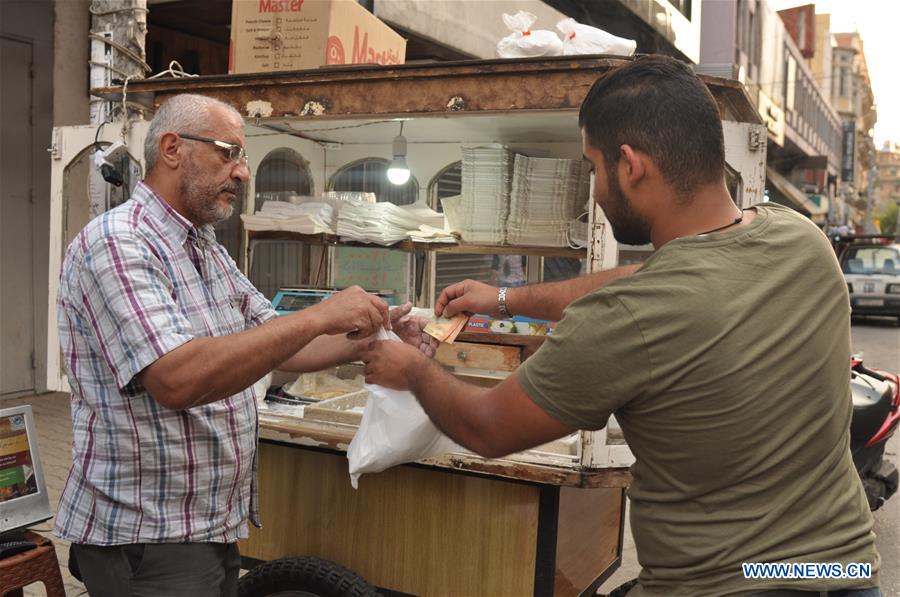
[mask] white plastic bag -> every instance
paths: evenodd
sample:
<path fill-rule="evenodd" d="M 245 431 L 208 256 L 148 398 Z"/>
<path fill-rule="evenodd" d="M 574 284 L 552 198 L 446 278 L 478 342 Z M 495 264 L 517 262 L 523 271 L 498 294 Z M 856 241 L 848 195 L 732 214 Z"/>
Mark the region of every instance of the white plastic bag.
<path fill-rule="evenodd" d="M 600 29 L 579 23 L 572 18 L 568 18 L 557 23 L 557 27 L 563 34 L 562 55 L 597 54 L 630 56 L 636 51 L 636 41 L 615 36 Z"/>
<path fill-rule="evenodd" d="M 563 45 L 556 33 L 546 30 L 531 31 L 531 27 L 537 19 L 536 15 L 520 10 L 516 15 L 512 16 L 505 13 L 501 16 L 505 24 L 513 33 L 500 40 L 497 45 L 497 55 L 502 58 L 519 58 L 543 56 L 556 56 L 561 54 Z"/>
<path fill-rule="evenodd" d="M 436 428 L 411 392 L 393 390 L 374 385 L 366 384 L 370 393 L 359 428 L 348 449 L 349 468 L 351 484 L 356 490 L 359 477 L 365 473 L 380 472 L 395 465 L 454 452 L 466 451 Z M 376 340 L 391 340 L 400 341 L 396 334 L 381 329 L 376 336 Z"/>

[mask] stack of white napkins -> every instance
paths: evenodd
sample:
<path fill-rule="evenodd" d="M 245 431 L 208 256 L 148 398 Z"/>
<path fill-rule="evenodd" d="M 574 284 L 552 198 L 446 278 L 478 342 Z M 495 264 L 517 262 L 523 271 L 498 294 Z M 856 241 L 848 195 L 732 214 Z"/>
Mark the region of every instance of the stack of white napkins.
<path fill-rule="evenodd" d="M 559 247 L 568 245 L 567 232 L 572 222 L 580 213 L 585 203 L 589 189 L 588 171 L 581 160 L 534 158 L 516 154 L 515 158 L 506 239 L 509 244 L 531 246 Z"/>
<path fill-rule="evenodd" d="M 335 233 L 336 223 L 336 211 L 331 201 L 305 200 L 295 204 L 283 201 L 266 201 L 259 212 L 252 214 L 240 214 L 246 230 L 257 231 L 286 231 L 304 234 Z"/>
<path fill-rule="evenodd" d="M 456 243 L 459 239 L 447 229 L 443 228 L 438 228 L 423 224 L 416 230 L 408 232 L 410 239 L 415 242 L 430 243 Z"/>
<path fill-rule="evenodd" d="M 459 206 L 460 221 L 459 226 L 462 239 L 468 242 L 479 243 L 502 244 L 506 242 L 506 223 L 509 211 L 510 186 L 513 161 L 512 154 L 507 146 L 500 144 L 489 144 L 477 146 L 463 146 L 461 199 Z"/>
<path fill-rule="evenodd" d="M 443 231 L 446 227 L 443 215 L 420 203 L 403 206 L 398 206 L 388 202 L 368 203 L 357 201 L 344 201 L 338 214 L 337 225 L 337 233 L 343 240 L 388 245 L 410 238 L 413 232 L 423 237 L 421 226 L 425 226 Z"/>

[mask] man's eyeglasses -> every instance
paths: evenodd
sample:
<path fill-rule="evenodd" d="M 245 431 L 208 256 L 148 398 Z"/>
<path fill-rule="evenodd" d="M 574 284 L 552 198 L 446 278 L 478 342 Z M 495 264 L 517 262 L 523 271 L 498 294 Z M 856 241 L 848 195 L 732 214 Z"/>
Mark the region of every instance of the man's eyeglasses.
<path fill-rule="evenodd" d="M 184 134 L 178 134 L 181 138 L 213 144 L 224 152 L 226 156 L 229 160 L 237 163 L 248 158 L 246 151 L 242 146 L 206 137 Z"/>

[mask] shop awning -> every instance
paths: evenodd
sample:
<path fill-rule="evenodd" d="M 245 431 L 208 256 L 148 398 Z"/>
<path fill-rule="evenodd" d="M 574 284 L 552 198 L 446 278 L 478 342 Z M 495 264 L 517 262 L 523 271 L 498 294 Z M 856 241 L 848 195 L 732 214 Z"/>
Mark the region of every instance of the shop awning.
<path fill-rule="evenodd" d="M 828 210 L 827 205 L 827 201 L 824 201 L 825 205 L 819 205 L 815 202 L 809 199 L 807 195 L 795 186 L 787 179 L 772 168 L 767 166 L 766 171 L 767 181 L 780 193 L 792 202 L 799 210 L 809 214 L 815 220 L 826 215 Z"/>

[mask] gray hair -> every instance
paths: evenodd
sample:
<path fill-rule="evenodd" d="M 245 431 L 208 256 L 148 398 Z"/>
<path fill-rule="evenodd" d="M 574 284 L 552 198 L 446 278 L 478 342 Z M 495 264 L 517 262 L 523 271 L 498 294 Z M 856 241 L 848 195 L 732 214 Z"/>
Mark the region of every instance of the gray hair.
<path fill-rule="evenodd" d="M 155 167 L 159 158 L 159 144 L 161 136 L 168 132 L 195 134 L 200 132 L 209 119 L 209 112 L 212 107 L 218 106 L 242 119 L 240 113 L 232 107 L 218 100 L 205 96 L 194 94 L 180 94 L 169 99 L 159 108 L 149 126 L 144 143 L 145 172 L 151 172 Z"/>

